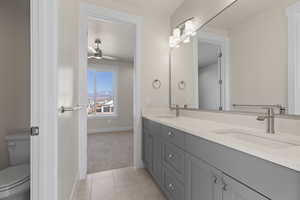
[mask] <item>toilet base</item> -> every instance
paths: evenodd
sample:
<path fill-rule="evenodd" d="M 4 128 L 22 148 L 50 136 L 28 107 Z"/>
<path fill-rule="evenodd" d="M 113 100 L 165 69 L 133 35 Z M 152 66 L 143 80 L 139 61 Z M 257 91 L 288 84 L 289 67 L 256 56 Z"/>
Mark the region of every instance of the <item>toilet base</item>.
<path fill-rule="evenodd" d="M 28 191 L 23 193 L 22 193 L 12 196 L 2 199 L 0 200 L 30 200 L 30 191 Z"/>

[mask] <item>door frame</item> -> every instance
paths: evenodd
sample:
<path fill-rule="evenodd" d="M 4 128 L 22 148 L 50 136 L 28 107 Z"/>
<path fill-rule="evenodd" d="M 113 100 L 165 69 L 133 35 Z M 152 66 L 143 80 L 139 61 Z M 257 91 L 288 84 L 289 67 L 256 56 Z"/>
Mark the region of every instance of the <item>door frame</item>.
<path fill-rule="evenodd" d="M 134 61 L 133 96 L 133 109 L 134 149 L 134 168 L 143 168 L 142 155 L 142 144 L 141 117 L 140 84 L 141 62 L 141 50 L 142 27 L 143 21 L 142 17 L 128 14 L 110 9 L 96 6 L 96 5 L 85 3 L 80 3 L 80 17 L 79 30 L 80 34 L 79 39 L 79 58 L 78 83 L 79 105 L 87 105 L 87 89 L 86 82 L 88 57 L 87 59 L 88 46 L 87 48 L 88 40 L 88 20 L 89 18 L 106 20 L 111 21 L 134 24 L 136 27 L 136 44 Z M 80 179 L 86 178 L 87 172 L 87 114 L 84 110 L 79 113 L 79 121 L 78 125 L 79 135 L 79 169 Z"/>
<path fill-rule="evenodd" d="M 196 36 L 198 40 L 199 41 L 218 45 L 222 48 L 221 49 L 223 55 L 221 59 L 222 70 L 221 75 L 223 83 L 221 89 L 221 91 L 223 95 L 222 100 L 223 110 L 231 110 L 232 105 L 231 107 L 230 90 L 230 44 L 229 39 L 225 36 L 223 36 L 211 33 L 205 32 L 201 32 Z"/>
<path fill-rule="evenodd" d="M 58 187 L 57 174 L 58 170 L 57 159 L 58 152 L 57 151 L 57 78 L 57 0 L 30 0 L 31 42 L 31 126 L 35 126 L 39 127 L 40 136 L 31 137 L 31 200 L 57 200 L 58 196 L 57 191 Z"/>
<path fill-rule="evenodd" d="M 286 13 L 288 17 L 288 110 L 289 114 L 300 114 L 300 60 L 299 56 L 298 56 L 300 52 L 300 39 L 299 35 L 300 27 L 300 2 L 298 2 L 287 8 Z"/>

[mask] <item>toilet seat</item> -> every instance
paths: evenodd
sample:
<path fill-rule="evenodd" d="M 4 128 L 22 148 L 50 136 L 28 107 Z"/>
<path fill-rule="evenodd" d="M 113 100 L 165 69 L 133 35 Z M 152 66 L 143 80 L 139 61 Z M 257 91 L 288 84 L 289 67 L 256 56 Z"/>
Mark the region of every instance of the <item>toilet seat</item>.
<path fill-rule="evenodd" d="M 0 171 L 0 199 L 1 199 L 18 194 L 22 192 L 28 191 L 30 186 L 30 168 L 28 164 L 24 164 L 26 165 L 19 165 L 10 167 Z"/>

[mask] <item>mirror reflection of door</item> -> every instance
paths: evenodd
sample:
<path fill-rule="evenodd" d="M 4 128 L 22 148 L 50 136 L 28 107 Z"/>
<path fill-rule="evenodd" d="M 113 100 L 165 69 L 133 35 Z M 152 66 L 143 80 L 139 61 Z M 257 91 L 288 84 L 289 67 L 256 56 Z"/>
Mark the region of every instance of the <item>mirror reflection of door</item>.
<path fill-rule="evenodd" d="M 216 44 L 205 41 L 199 40 L 198 45 L 198 75 L 199 93 L 198 91 L 199 97 L 199 109 L 216 110 L 223 110 L 222 99 L 222 61 L 222 57 L 221 46 Z"/>

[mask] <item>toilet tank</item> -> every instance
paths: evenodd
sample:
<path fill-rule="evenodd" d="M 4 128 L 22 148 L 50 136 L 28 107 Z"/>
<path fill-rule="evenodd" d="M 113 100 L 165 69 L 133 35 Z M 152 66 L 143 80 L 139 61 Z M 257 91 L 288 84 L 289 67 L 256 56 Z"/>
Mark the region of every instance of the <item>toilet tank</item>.
<path fill-rule="evenodd" d="M 10 166 L 13 166 L 21 164 L 29 163 L 30 161 L 30 137 L 28 133 L 13 133 L 15 134 L 10 134 L 6 136 L 7 145 L 8 149 L 9 157 L 9 162 Z"/>

